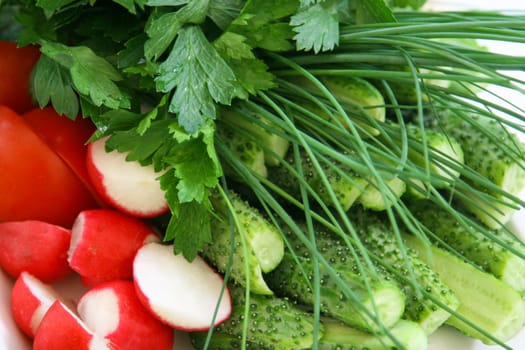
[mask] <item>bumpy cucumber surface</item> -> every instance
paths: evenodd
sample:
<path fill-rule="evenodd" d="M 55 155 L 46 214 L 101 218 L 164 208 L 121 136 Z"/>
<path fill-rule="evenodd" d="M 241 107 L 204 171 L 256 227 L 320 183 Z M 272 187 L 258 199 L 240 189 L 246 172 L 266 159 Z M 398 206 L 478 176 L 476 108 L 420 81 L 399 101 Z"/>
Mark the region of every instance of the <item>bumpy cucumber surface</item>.
<path fill-rule="evenodd" d="M 287 299 L 270 296 L 251 294 L 249 301 L 249 318 L 245 319 L 245 289 L 238 285 L 231 285 L 230 290 L 232 295 L 233 305 L 232 313 L 228 320 L 213 330 L 217 333 L 212 339 L 210 349 L 221 349 L 228 350 L 241 348 L 244 322 L 248 322 L 246 338 L 246 348 L 256 350 L 275 350 L 310 349 L 314 341 L 314 327 L 312 315 L 299 308 Z M 194 332 L 189 334 L 197 349 L 201 349 L 206 337 L 206 332 Z M 320 326 L 319 338 L 322 336 L 322 326 Z"/>
<path fill-rule="evenodd" d="M 373 334 L 349 327 L 342 323 L 332 319 L 323 319 L 324 333 L 318 348 L 321 350 L 374 350 L 397 349 L 398 345 L 393 341 L 391 337 L 395 338 L 405 350 L 426 350 L 428 347 L 428 341 L 427 336 L 423 330 L 417 323 L 404 320 L 400 320 L 389 330 L 390 336 L 386 334 Z"/>
<path fill-rule="evenodd" d="M 272 270 L 281 262 L 284 252 L 284 243 L 281 235 L 277 228 L 273 225 L 256 209 L 233 193 L 230 197 L 234 212 L 234 222 L 230 223 L 225 205 L 216 198 L 215 207 L 220 214 L 220 218 L 212 218 L 212 230 L 213 242 L 204 246 L 204 255 L 222 272 L 229 270 L 232 278 L 239 283 L 246 286 L 247 276 L 249 277 L 251 289 L 254 293 L 267 294 L 273 294 L 266 283 L 263 274 Z M 230 251 L 233 255 L 230 266 Z M 243 238 L 246 243 L 245 248 L 242 243 Z M 246 270 L 246 260 L 248 260 L 248 270 Z M 234 239 L 232 252 L 232 239 Z"/>
<path fill-rule="evenodd" d="M 492 275 L 479 269 L 465 262 L 448 252 L 435 246 L 427 247 L 418 239 L 412 236 L 407 236 L 406 240 L 432 268 L 454 292 L 460 301 L 460 305 L 455 312 L 484 331 L 482 333 L 453 314 L 446 323 L 455 327 L 469 336 L 478 339 L 490 345 L 495 342 L 487 334 L 503 342 L 507 341 L 514 337 L 518 332 L 522 330 L 525 323 L 525 302 L 517 291 Z"/>
<path fill-rule="evenodd" d="M 246 137 L 240 133 L 227 128 L 218 128 L 217 133 L 221 138 L 230 150 L 246 167 L 263 177 L 267 177 L 267 169 L 265 163 L 265 154 L 263 150 L 256 141 L 253 140 Z M 241 181 L 243 180 L 228 168 L 224 171 Z"/>
<path fill-rule="evenodd" d="M 446 306 L 449 310 L 455 310 L 459 305 L 459 301 L 454 292 L 447 286 L 436 272 L 418 256 L 416 252 L 410 248 L 406 249 L 406 257 L 401 251 L 392 228 L 388 223 L 388 219 L 381 215 L 363 210 L 354 210 L 349 215 L 363 243 L 369 251 L 381 259 L 390 269 L 383 265 L 378 267 L 384 276 L 397 282 L 404 292 L 406 299 L 406 305 L 403 318 L 418 323 L 427 334 L 431 334 L 449 318 L 450 312 L 440 305 Z M 422 292 L 418 292 L 413 285 L 414 281 Z"/>
<path fill-rule="evenodd" d="M 319 264 L 320 286 L 319 296 L 321 311 L 324 314 L 340 320 L 347 324 L 364 330 L 373 331 L 380 328 L 378 321 L 385 327 L 390 327 L 398 321 L 403 313 L 405 306 L 405 298 L 401 290 L 394 282 L 372 277 L 368 279 L 369 289 L 351 254 L 344 254 L 343 245 L 333 240 L 323 238 L 324 234 L 319 230 L 316 234 L 318 241 L 318 248 L 325 260 L 330 262 L 331 268 L 350 290 L 352 294 L 348 296 L 341 286 L 330 273 L 326 266 Z M 287 235 L 287 239 L 293 248 L 294 254 L 287 250 L 280 265 L 267 276 L 268 283 L 276 294 L 287 296 L 301 304 L 311 308 L 315 299 L 311 284 L 314 271 L 313 257 L 309 250 L 291 233 Z M 367 315 L 365 311 L 356 305 L 364 306 L 372 316 Z"/>
<path fill-rule="evenodd" d="M 273 166 L 278 165 L 280 161 L 284 156 L 289 148 L 290 142 L 286 139 L 275 132 L 271 132 L 277 127 L 272 126 L 270 122 L 261 116 L 253 113 L 249 115 L 258 121 L 258 123 L 253 122 L 244 114 L 239 111 L 232 108 L 225 109 L 222 110 L 221 116 L 224 121 L 242 129 L 252 135 L 255 141 L 263 151 L 264 155 L 264 161 L 266 165 Z"/>
<path fill-rule="evenodd" d="M 340 173 L 334 169 L 329 164 L 321 163 L 321 166 L 330 186 L 334 193 L 337 201 L 344 210 L 348 210 L 367 186 L 368 181 L 363 177 L 352 170 L 342 166 L 334 160 L 332 165 L 342 167 L 343 173 Z M 312 189 L 316 193 L 328 204 L 335 205 L 330 195 L 330 193 L 322 178 L 316 169 L 306 151 L 300 150 L 300 157 L 304 180 Z M 281 188 L 296 198 L 300 198 L 300 183 L 296 176 L 286 167 L 282 165 L 270 169 L 268 178 Z M 295 168 L 299 166 L 295 160 L 294 152 L 290 149 L 285 158 L 286 163 Z"/>
<path fill-rule="evenodd" d="M 525 295 L 525 260 L 508 249 L 487 236 L 472 225 L 466 226 L 462 224 L 447 211 L 428 200 L 409 202 L 409 208 L 419 221 L 438 237 L 433 239 L 436 244 L 438 238 L 458 252 L 467 259 L 511 286 L 519 292 Z M 512 247 L 525 256 L 525 248 L 516 239 L 512 239 L 502 231 L 493 230 L 487 232 L 506 245 Z"/>
<path fill-rule="evenodd" d="M 498 228 L 509 221 L 516 210 L 512 205 L 512 201 L 504 196 L 500 190 L 517 197 L 525 187 L 525 147 L 516 136 L 510 133 L 505 127 L 494 120 L 474 116 L 470 117 L 470 121 L 466 121 L 450 113 L 444 113 L 437 118 L 432 119 L 429 124 L 434 128 L 443 130 L 450 136 L 458 141 L 464 153 L 464 163 L 494 185 L 497 189 L 489 189 L 478 181 L 473 181 L 465 177 L 473 187 L 492 195 L 495 199 L 488 202 L 473 193 L 463 193 L 471 199 L 463 201 L 469 210 L 488 226 L 492 228 Z M 498 199 L 511 204 L 499 203 Z"/>

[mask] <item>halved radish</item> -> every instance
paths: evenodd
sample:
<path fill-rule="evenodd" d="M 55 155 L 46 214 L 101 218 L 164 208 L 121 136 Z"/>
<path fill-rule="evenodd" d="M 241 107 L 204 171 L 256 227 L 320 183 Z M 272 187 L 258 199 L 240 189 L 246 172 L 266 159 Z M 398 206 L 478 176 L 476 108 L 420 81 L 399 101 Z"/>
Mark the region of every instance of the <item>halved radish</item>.
<path fill-rule="evenodd" d="M 13 221 L 0 223 L 0 265 L 9 274 L 16 279 L 22 271 L 27 271 L 44 282 L 50 282 L 59 280 L 69 275 L 72 271 L 69 267 L 67 260 L 67 254 L 70 242 L 71 234 L 71 230 L 42 221 L 30 220 L 25 221 Z"/>
<path fill-rule="evenodd" d="M 68 260 L 70 267 L 80 275 L 83 281 L 91 285 L 116 279 L 131 279 L 133 259 L 138 249 L 146 243 L 160 240 L 153 229 L 140 219 L 129 216 L 112 209 L 94 209 L 80 212 L 72 227 L 71 242 L 68 253 Z"/>
<path fill-rule="evenodd" d="M 34 337 L 33 350 L 95 350 L 111 350 L 104 338 L 89 330 L 81 319 L 69 308 L 57 299 L 51 306 L 43 317 Z"/>
<path fill-rule="evenodd" d="M 155 171 L 153 166 L 142 166 L 138 161 L 126 161 L 127 153 L 121 153 L 117 151 L 106 152 L 105 146 L 108 137 L 91 142 L 88 146 L 87 168 L 93 184 L 101 197 L 110 205 L 127 214 L 140 217 L 155 217 L 167 212 L 168 206 L 164 193 L 157 178 L 162 174 Z"/>
<path fill-rule="evenodd" d="M 133 283 L 129 281 L 116 280 L 101 284 L 89 290 L 80 300 L 78 304 L 78 311 L 81 318 L 90 329 L 107 340 L 112 348 L 123 350 L 148 350 L 152 349 L 159 350 L 171 350 L 173 346 L 174 332 L 172 328 L 161 322 L 145 309 L 139 300 L 135 291 Z"/>
<path fill-rule="evenodd" d="M 37 330 L 44 315 L 55 300 L 60 298 L 58 294 L 51 285 L 46 284 L 30 274 L 26 272 L 22 272 L 15 282 L 11 292 L 11 309 L 13 318 L 20 329 L 30 337 L 34 337 Z"/>
<path fill-rule="evenodd" d="M 134 260 L 133 267 L 134 283 L 140 300 L 158 319 L 177 329 L 189 331 L 204 330 L 221 323 L 229 317 L 232 308 L 229 290 L 223 286 L 224 282 L 222 276 L 210 267 L 202 258 L 198 257 L 191 262 L 187 261 L 181 254 L 174 255 L 173 246 L 156 243 L 151 243 L 140 248 Z M 217 314 L 213 316 L 217 308 Z"/>

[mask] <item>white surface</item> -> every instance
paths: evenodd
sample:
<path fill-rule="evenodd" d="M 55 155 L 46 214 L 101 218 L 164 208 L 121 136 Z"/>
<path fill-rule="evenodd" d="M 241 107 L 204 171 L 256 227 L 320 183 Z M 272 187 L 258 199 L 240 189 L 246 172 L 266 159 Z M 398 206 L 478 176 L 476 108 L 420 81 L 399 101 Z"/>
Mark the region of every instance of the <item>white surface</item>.
<path fill-rule="evenodd" d="M 0 349 L 19 350 L 31 349 L 30 342 L 18 329 L 11 319 L 9 300 L 12 281 L 4 272 L 0 270 Z M 430 0 L 426 6 L 435 10 L 479 9 L 488 10 L 518 10 L 525 11 L 525 0 L 478 0 L 448 1 Z M 468 338 L 451 328 L 444 327 L 430 337 L 429 350 L 492 350 L 503 349 L 498 346 L 488 346 Z M 504 45 L 492 42 L 484 42 L 490 49 L 498 52 L 514 54 L 525 55 L 524 45 Z M 60 290 L 75 299 L 82 290 L 77 280 L 70 280 L 58 286 Z M 515 216 L 511 225 L 515 232 L 525 238 L 525 209 Z M 507 344 L 515 350 L 525 349 L 525 329 L 511 341 Z M 496 89 L 496 93 L 507 96 L 521 107 L 525 109 L 525 98 L 515 93 L 510 93 L 504 90 Z M 525 79 L 525 74 L 521 73 L 520 77 Z M 186 349 L 190 347 L 186 345 L 181 347 Z"/>

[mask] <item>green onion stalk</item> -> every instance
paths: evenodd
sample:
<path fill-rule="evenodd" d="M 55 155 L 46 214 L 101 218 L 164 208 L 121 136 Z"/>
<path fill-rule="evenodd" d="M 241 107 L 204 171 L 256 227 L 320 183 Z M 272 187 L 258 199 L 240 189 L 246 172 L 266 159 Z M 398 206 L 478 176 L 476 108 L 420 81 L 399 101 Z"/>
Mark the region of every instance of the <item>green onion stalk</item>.
<path fill-rule="evenodd" d="M 161 226 L 175 250 L 191 261 L 214 241 L 210 221 L 220 215 L 231 221 L 230 230 L 239 228 L 237 214 L 230 202 L 241 195 L 277 229 L 292 260 L 301 267 L 301 258 L 289 242 L 298 242 L 309 257 L 311 305 L 301 305 L 301 314 L 311 318 L 313 349 L 330 349 L 323 339 L 325 312 L 321 285 L 328 277 L 357 314 L 372 325 L 360 339 L 377 336 L 377 342 L 405 350 L 409 346 L 377 317 L 380 305 L 362 306 L 360 295 L 344 281 L 335 265 L 316 246 L 316 230 L 321 227 L 343 241 L 359 280 L 359 293 L 373 295 L 374 282 L 381 278 L 385 260 L 366 245 L 350 213 L 372 200 L 380 212 L 407 272 L 389 271 L 420 297 L 432 295 L 419 285 L 411 263 L 413 252 L 404 238 L 415 237 L 427 248 L 438 246 L 478 267 L 474 261 L 438 238 L 412 208 L 424 200 L 446 213 L 467 232 L 524 260 L 523 245 L 505 226 L 511 214 L 525 205 L 518 195 L 525 181 L 524 148 L 514 135 L 525 132 L 525 110 L 487 100 L 480 94 L 495 86 L 523 93 L 523 81 L 506 73 L 525 68 L 525 57 L 493 53 L 474 43 L 476 39 L 525 44 L 525 16 L 489 12 L 425 12 L 418 9 L 425 1 L 344 0 L 311 1 L 215 0 L 56 1 L 3 0 L 0 12 L 14 14 L 1 19 L 6 39 L 40 47 L 42 55 L 33 72 L 31 83 L 32 95 L 40 107 L 51 105 L 62 115 L 89 118 L 98 127 L 93 139 L 109 136 L 108 148 L 129 153 L 128 159 L 165 171 L 159 180 L 171 208 L 168 222 Z M 247 325 L 239 328 L 240 349 L 250 348 L 250 283 L 244 283 L 243 306 L 237 308 Z M 440 307 L 471 326 L 488 343 L 505 343 L 446 304 Z M 367 99 L 372 90 L 357 96 L 348 93 L 350 84 L 367 84 L 381 99 Z M 497 156 L 501 163 L 482 163 L 472 147 Z M 454 132 L 452 125 L 479 136 L 473 141 Z M 270 175 L 277 173 L 287 176 L 288 189 Z M 445 137 L 439 148 L 433 141 L 436 133 Z M 233 134 L 243 149 L 231 148 Z M 256 170 L 249 165 L 253 156 L 260 160 Z M 218 330 L 217 337 L 224 340 L 233 337 Z M 251 271 L 245 260 L 237 270 Z M 213 344 L 213 329 L 209 333 L 205 344 Z M 245 238 L 241 238 L 244 252 L 248 254 Z M 227 210 L 217 213 L 217 203 Z M 187 219 L 199 215 L 203 220 Z"/>

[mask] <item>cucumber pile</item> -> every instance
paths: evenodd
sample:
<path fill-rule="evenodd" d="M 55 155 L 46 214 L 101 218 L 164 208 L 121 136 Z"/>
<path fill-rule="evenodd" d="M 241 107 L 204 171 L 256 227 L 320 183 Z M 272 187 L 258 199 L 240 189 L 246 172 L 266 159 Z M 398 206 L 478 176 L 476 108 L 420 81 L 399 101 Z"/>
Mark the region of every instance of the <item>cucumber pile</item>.
<path fill-rule="evenodd" d="M 233 183 L 230 204 L 216 198 L 217 217 L 213 226 L 213 242 L 205 247 L 204 256 L 229 278 L 236 306 L 230 320 L 210 332 L 191 333 L 191 338 L 197 348 L 233 349 L 245 344 L 247 349 L 426 349 L 430 335 L 443 325 L 448 325 L 488 344 L 502 344 L 518 333 L 525 324 L 525 246 L 504 227 L 518 206 L 514 200 L 524 188 L 523 144 L 501 124 L 489 125 L 509 153 L 494 145 L 493 134 L 483 133 L 483 117 L 472 117 L 472 123 L 459 122 L 451 111 L 428 112 L 421 124 L 416 123 L 412 113 L 407 113 L 403 125 L 393 118 L 380 118 L 365 111 L 377 108 L 379 90 L 370 83 L 353 79 L 323 77 L 319 80 L 341 100 L 344 113 L 334 113 L 304 102 L 303 114 L 318 116 L 321 123 L 346 124 L 348 116 L 358 118 L 348 125 L 358 126 L 369 117 L 374 127 L 355 130 L 360 136 L 390 142 L 393 148 L 410 145 L 405 160 L 421 171 L 412 173 L 393 172 L 397 165 L 391 152 L 371 152 L 375 166 L 386 177 L 367 173 L 358 151 L 325 154 L 318 149 L 293 145 L 277 119 L 270 113 L 241 104 L 224 115 L 227 120 L 245 114 L 236 131 L 229 130 L 224 145 L 242 162 L 231 166 L 244 169 Z M 267 189 L 276 193 L 288 209 L 284 215 L 276 215 L 259 204 Z M 248 190 L 245 184 L 252 176 L 267 186 Z M 290 84 L 306 84 L 306 90 L 314 94 L 315 88 L 301 80 L 291 79 Z M 479 206 L 474 196 L 487 196 L 492 199 Z M 480 193 L 466 192 L 475 184 Z M 401 215 L 400 206 L 410 213 L 410 217 Z M 238 148 L 239 144 L 252 144 L 257 147 Z M 485 187 L 473 173 L 483 176 Z M 449 207 L 439 204 L 448 200 Z M 254 158 L 265 160 L 255 164 Z"/>

